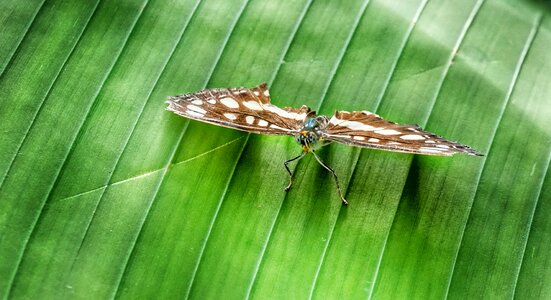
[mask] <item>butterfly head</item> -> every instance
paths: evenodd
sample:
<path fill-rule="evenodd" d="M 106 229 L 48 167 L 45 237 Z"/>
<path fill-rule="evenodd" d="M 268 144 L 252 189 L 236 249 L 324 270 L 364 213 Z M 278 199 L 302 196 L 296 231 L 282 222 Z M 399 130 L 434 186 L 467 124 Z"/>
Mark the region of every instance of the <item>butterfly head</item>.
<path fill-rule="evenodd" d="M 317 149 L 323 145 L 321 137 L 321 132 L 327 125 L 327 118 L 324 116 L 315 117 L 307 118 L 298 134 L 295 137 L 298 143 L 302 145 L 304 152 L 309 152 Z"/>

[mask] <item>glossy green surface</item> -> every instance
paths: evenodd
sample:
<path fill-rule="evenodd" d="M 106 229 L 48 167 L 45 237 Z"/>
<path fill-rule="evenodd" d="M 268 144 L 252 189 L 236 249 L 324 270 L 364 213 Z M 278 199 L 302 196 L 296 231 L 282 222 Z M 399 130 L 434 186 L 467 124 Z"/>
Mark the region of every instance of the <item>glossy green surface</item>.
<path fill-rule="evenodd" d="M 550 299 L 551 253 L 551 194 L 549 168 L 551 157 L 551 7 L 510 0 L 469 0 L 465 1 L 301 0 L 295 1 L 231 0 L 11 1 L 0 2 L 0 280 L 1 299 L 72 298 L 316 299 L 486 299 L 490 298 Z M 336 171 L 350 205 L 342 207 L 332 177 L 310 156 L 297 163 L 294 187 L 286 194 L 283 190 L 288 180 L 282 162 L 299 154 L 300 148 L 291 137 L 252 135 L 181 118 L 164 110 L 166 97 L 213 87 L 253 86 L 268 81 L 273 104 L 284 106 L 307 105 L 327 116 L 338 110 L 370 110 L 398 123 L 415 123 L 448 138 L 470 145 L 487 156 L 429 157 L 362 149 L 333 144 L 318 152 Z"/>

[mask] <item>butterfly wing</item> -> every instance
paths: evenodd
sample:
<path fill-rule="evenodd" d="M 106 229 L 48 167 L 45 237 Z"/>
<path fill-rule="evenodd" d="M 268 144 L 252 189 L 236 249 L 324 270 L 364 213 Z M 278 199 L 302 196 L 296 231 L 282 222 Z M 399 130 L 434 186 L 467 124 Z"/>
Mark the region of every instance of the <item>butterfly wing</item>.
<path fill-rule="evenodd" d="M 306 106 L 299 108 L 280 108 L 270 103 L 270 97 L 267 85 L 264 83 L 254 88 L 207 89 L 199 92 L 170 97 L 167 101 L 168 105 L 167 110 L 187 118 L 253 133 L 281 135 L 294 135 L 299 131 L 308 115 L 316 113 Z"/>
<path fill-rule="evenodd" d="M 326 140 L 362 147 L 401 152 L 430 155 L 449 156 L 459 153 L 471 155 L 480 155 L 478 152 L 465 145 L 445 139 L 430 132 L 425 131 L 417 125 L 401 125 L 384 119 L 377 115 L 367 111 L 355 112 L 337 111 L 328 122 L 327 126 L 322 132 L 322 137 Z"/>

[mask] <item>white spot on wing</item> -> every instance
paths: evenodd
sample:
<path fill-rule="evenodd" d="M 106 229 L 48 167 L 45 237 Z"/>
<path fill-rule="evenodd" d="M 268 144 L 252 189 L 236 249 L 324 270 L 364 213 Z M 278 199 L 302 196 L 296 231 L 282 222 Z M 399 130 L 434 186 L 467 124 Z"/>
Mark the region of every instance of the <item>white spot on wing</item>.
<path fill-rule="evenodd" d="M 415 134 L 410 134 L 401 136 L 400 135 L 400 139 L 407 140 L 425 140 L 425 138 L 423 136 Z"/>
<path fill-rule="evenodd" d="M 284 128 L 281 127 L 274 124 L 272 124 L 268 127 L 281 130 L 285 131 L 289 131 L 288 129 Z"/>
<path fill-rule="evenodd" d="M 204 117 L 204 114 L 199 113 L 191 110 L 187 110 L 186 113 L 191 116 L 194 117 L 196 117 L 200 118 Z"/>
<path fill-rule="evenodd" d="M 377 143 L 381 141 L 380 140 L 376 138 L 369 138 L 368 141 L 369 142 Z"/>
<path fill-rule="evenodd" d="M 352 130 L 368 131 L 372 131 L 381 129 L 370 125 L 355 121 L 341 120 L 333 116 L 330 120 L 329 123 L 343 127 L 346 127 Z"/>
<path fill-rule="evenodd" d="M 383 135 L 396 135 L 401 134 L 401 132 L 391 129 L 381 129 L 383 130 L 379 130 L 375 131 L 375 133 Z"/>
<path fill-rule="evenodd" d="M 263 93 L 265 97 L 270 97 L 269 91 L 267 90 L 266 89 Z"/>
<path fill-rule="evenodd" d="M 352 136 L 343 134 L 327 134 L 327 137 L 336 138 L 344 138 L 348 139 L 352 138 Z"/>
<path fill-rule="evenodd" d="M 211 104 L 216 104 L 216 100 L 214 99 L 210 99 L 206 101 Z"/>
<path fill-rule="evenodd" d="M 234 120 L 238 118 L 237 117 L 235 114 L 231 113 L 226 113 L 222 114 L 225 115 L 223 116 L 230 120 Z"/>
<path fill-rule="evenodd" d="M 365 137 L 361 136 L 354 136 L 353 139 L 356 140 L 361 140 L 361 141 L 365 140 Z"/>
<path fill-rule="evenodd" d="M 255 119 L 253 116 L 246 116 L 246 117 L 245 119 L 248 124 L 253 124 Z"/>
<path fill-rule="evenodd" d="M 239 105 L 237 101 L 231 98 L 227 97 L 220 99 L 220 102 L 227 107 L 232 108 L 239 108 Z"/>
<path fill-rule="evenodd" d="M 293 112 L 289 112 L 273 105 L 263 105 L 264 109 L 285 118 L 293 119 L 301 121 L 305 119 L 306 115 L 305 113 L 299 114 Z"/>
<path fill-rule="evenodd" d="M 433 144 L 436 142 L 432 140 L 426 140 L 425 143 L 430 144 L 428 143 Z"/>
<path fill-rule="evenodd" d="M 254 101 L 244 101 L 243 104 L 246 107 L 252 110 L 263 110 L 261 106 L 258 102 Z"/>
<path fill-rule="evenodd" d="M 187 105 L 187 109 L 191 111 L 193 111 L 199 113 L 203 115 L 207 113 L 207 111 L 197 106 L 193 105 Z"/>
<path fill-rule="evenodd" d="M 258 126 L 264 127 L 268 126 L 269 123 L 267 121 L 260 119 L 258 122 Z"/>
<path fill-rule="evenodd" d="M 446 145 L 442 145 L 440 143 L 439 145 L 435 145 L 435 147 L 446 149 L 449 149 L 450 147 Z"/>
<path fill-rule="evenodd" d="M 437 149 L 438 148 L 426 147 L 420 147 L 420 149 L 422 152 L 431 153 L 438 153 L 436 154 L 442 153 L 443 150 Z"/>
<path fill-rule="evenodd" d="M 193 100 L 191 103 L 195 105 L 203 105 L 203 101 L 198 99 L 197 100 Z"/>

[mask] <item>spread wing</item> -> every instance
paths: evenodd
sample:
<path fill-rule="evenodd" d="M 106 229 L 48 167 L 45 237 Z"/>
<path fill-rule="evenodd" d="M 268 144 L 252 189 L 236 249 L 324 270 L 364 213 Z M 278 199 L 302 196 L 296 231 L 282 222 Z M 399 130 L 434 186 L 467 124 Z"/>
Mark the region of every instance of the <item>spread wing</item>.
<path fill-rule="evenodd" d="M 471 155 L 480 155 L 478 152 L 465 145 L 445 139 L 432 133 L 425 131 L 417 125 L 401 125 L 384 119 L 377 115 L 367 111 L 355 112 L 337 111 L 328 122 L 327 126 L 322 133 L 322 137 L 327 140 L 362 147 L 401 152 L 430 155 L 449 156 L 459 153 Z"/>
<path fill-rule="evenodd" d="M 188 118 L 208 123 L 259 134 L 293 135 L 299 131 L 308 115 L 316 113 L 306 106 L 299 108 L 280 108 L 271 104 L 267 85 L 264 83 L 254 88 L 207 89 L 199 92 L 170 97 L 167 101 L 168 105 L 167 110 Z"/>

